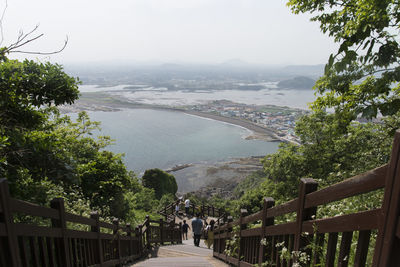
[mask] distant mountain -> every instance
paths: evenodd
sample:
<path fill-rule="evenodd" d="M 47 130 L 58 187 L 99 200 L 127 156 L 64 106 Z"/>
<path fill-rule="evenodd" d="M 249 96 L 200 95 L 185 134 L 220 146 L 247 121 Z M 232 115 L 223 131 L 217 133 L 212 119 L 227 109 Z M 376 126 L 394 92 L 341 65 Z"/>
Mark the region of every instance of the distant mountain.
<path fill-rule="evenodd" d="M 312 79 L 304 76 L 300 76 L 290 79 L 281 81 L 276 85 L 280 88 L 293 89 L 312 89 L 315 83 L 315 80 Z"/>
<path fill-rule="evenodd" d="M 219 64 L 219 65 L 223 67 L 247 67 L 252 64 L 250 64 L 240 59 L 231 59 Z"/>
<path fill-rule="evenodd" d="M 159 67 L 159 68 L 164 69 L 183 69 L 186 67 L 184 66 L 179 64 L 173 63 L 163 63 L 165 64 L 161 64 Z"/>

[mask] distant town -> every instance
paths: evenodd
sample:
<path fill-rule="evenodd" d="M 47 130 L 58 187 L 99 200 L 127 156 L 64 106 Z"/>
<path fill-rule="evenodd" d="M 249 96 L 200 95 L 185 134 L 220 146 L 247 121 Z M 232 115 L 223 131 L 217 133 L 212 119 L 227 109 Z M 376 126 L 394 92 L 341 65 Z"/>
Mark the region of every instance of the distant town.
<path fill-rule="evenodd" d="M 275 135 L 274 137 L 282 141 L 287 142 L 299 143 L 299 138 L 294 134 L 295 121 L 300 117 L 308 112 L 307 110 L 296 109 L 285 107 L 273 106 L 269 106 L 247 105 L 224 100 L 217 100 L 204 104 L 185 107 L 188 109 L 194 111 L 213 114 L 224 117 L 237 119 L 246 121 L 271 131 Z"/>
<path fill-rule="evenodd" d="M 216 100 L 201 104 L 181 106 L 174 106 L 136 103 L 115 95 L 111 95 L 105 92 L 97 93 L 83 93 L 80 98 L 75 104 L 61 107 L 61 111 L 65 113 L 76 112 L 87 110 L 116 111 L 122 108 L 146 108 L 171 110 L 187 112 L 187 113 L 222 121 L 241 126 L 255 132 L 255 139 L 277 140 L 299 144 L 299 138 L 294 134 L 295 121 L 300 117 L 309 111 L 305 110 L 271 105 L 251 105 L 233 102 L 226 100 Z"/>
<path fill-rule="evenodd" d="M 234 63 L 236 64 L 204 65 L 166 64 L 150 66 L 142 66 L 138 65 L 114 67 L 106 65 L 102 66 L 69 66 L 68 71 L 73 75 L 78 75 L 85 85 L 94 85 L 105 88 L 120 85 L 127 85 L 111 92 L 90 91 L 92 93 L 83 93 L 75 106 L 62 108 L 66 112 L 75 112 L 81 110 L 99 110 L 110 111 L 122 108 L 144 108 L 171 109 L 195 113 L 203 117 L 218 116 L 214 119 L 233 123 L 248 128 L 266 140 L 280 140 L 286 142 L 300 143 L 294 132 L 295 121 L 308 111 L 284 106 L 264 105 L 253 105 L 237 103 L 241 100 L 217 100 L 198 104 L 188 103 L 177 106 L 173 104 L 147 103 L 124 98 L 123 94 L 127 92 L 131 93 L 149 91 L 159 95 L 165 92 L 208 92 L 221 90 L 238 90 L 251 93 L 268 88 L 282 91 L 281 96 L 285 95 L 288 89 L 299 91 L 310 91 L 316 80 L 323 72 L 323 65 L 305 66 L 295 66 L 273 67 Z"/>

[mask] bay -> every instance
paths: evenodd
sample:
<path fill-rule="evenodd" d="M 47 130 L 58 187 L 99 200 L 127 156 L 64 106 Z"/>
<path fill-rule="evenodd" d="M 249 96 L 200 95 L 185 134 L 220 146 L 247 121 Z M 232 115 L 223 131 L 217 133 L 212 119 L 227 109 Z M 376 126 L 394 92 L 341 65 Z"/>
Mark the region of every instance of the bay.
<path fill-rule="evenodd" d="M 263 156 L 276 151 L 279 143 L 260 140 L 248 140 L 244 138 L 252 133 L 248 130 L 238 126 L 186 114 L 181 112 L 147 109 L 125 109 L 120 111 L 112 112 L 93 111 L 89 113 L 91 120 L 100 121 L 102 130 L 97 134 L 110 136 L 115 140 L 115 144 L 107 148 L 113 152 L 126 154 L 124 160 L 128 168 L 138 174 L 142 173 L 147 169 L 154 168 L 167 169 L 180 164 L 214 162 L 249 156 Z"/>
<path fill-rule="evenodd" d="M 125 98 L 132 102 L 137 103 L 154 105 L 181 106 L 201 104 L 216 100 L 228 100 L 233 102 L 251 105 L 270 105 L 285 106 L 293 108 L 308 109 L 308 104 L 315 101 L 314 91 L 310 89 L 308 90 L 284 89 L 276 88 L 276 84 L 265 84 L 266 88 L 261 90 L 206 90 L 202 91 L 198 90 L 192 91 L 186 90 L 170 91 L 165 88 L 149 87 L 134 90 L 125 88 L 130 85 L 121 85 L 110 87 L 103 87 L 95 85 L 81 85 L 79 88 L 81 92 L 106 92 L 112 95 L 116 95 Z"/>

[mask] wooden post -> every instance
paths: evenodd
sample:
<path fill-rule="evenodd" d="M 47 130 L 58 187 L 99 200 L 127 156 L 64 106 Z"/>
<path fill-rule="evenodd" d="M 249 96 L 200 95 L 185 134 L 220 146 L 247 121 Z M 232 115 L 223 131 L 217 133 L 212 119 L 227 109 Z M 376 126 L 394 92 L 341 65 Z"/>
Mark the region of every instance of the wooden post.
<path fill-rule="evenodd" d="M 382 208 L 382 222 L 379 226 L 372 266 L 400 266 L 400 223 L 399 219 L 400 211 L 400 130 L 396 130 L 394 141 L 392 148 L 391 158 L 386 178 L 384 198 Z"/>
<path fill-rule="evenodd" d="M 143 225 L 139 225 L 138 228 L 139 244 L 138 243 L 139 247 L 139 254 L 141 257 L 144 253 L 143 238 Z"/>
<path fill-rule="evenodd" d="M 213 252 L 215 252 L 219 253 L 220 249 L 219 250 L 220 244 L 220 242 L 221 238 L 215 238 L 213 249 Z M 221 232 L 220 230 L 221 224 L 220 226 L 220 221 L 221 220 L 217 219 L 214 233 L 215 236 Z"/>
<path fill-rule="evenodd" d="M 161 218 L 159 221 L 160 237 L 160 245 L 163 245 L 164 243 L 164 230 L 163 221 Z"/>
<path fill-rule="evenodd" d="M 179 224 L 177 224 L 174 222 L 172 222 L 170 226 L 171 230 L 171 234 L 172 238 L 174 244 L 178 244 L 179 240 L 179 236 L 181 236 L 181 232 L 179 232 L 180 228 L 179 229 Z"/>
<path fill-rule="evenodd" d="M 168 223 L 166 222 L 164 223 L 165 227 L 164 236 L 164 241 L 167 242 L 171 242 L 173 245 L 174 241 L 174 233 L 175 235 L 174 228 L 175 222 L 172 222 L 172 221 Z"/>
<path fill-rule="evenodd" d="M 151 235 L 150 228 L 150 220 L 149 215 L 146 215 L 145 226 L 146 224 L 146 241 L 147 249 L 150 249 L 151 248 L 150 239 Z"/>
<path fill-rule="evenodd" d="M 132 243 L 133 241 L 131 232 L 132 233 L 131 225 L 128 222 L 126 225 L 127 230 L 126 234 L 127 232 L 127 237 L 129 237 L 129 255 L 128 255 L 129 257 L 133 255 L 133 247 Z"/>
<path fill-rule="evenodd" d="M 50 205 L 52 209 L 57 209 L 59 213 L 59 220 L 52 219 L 52 227 L 59 228 L 61 228 L 62 238 L 61 237 L 60 247 L 58 248 L 60 252 L 61 262 L 64 262 L 66 267 L 72 266 L 71 265 L 71 263 L 69 250 L 68 241 L 66 233 L 66 228 L 67 230 L 66 223 L 65 210 L 64 199 L 62 198 L 56 198 L 51 201 Z"/>
<path fill-rule="evenodd" d="M 142 249 L 140 245 L 140 230 L 139 226 L 136 226 L 134 230 L 134 234 L 135 238 L 132 238 L 132 252 L 130 256 L 136 256 L 141 254 L 141 251 Z M 135 241 L 137 242 L 134 242 Z"/>
<path fill-rule="evenodd" d="M 15 233 L 13 216 L 10 207 L 10 197 L 8 184 L 7 179 L 2 178 L 0 181 L 0 202 L 2 214 L 0 212 L 0 222 L 4 222 L 5 228 L 7 235 L 7 244 L 9 248 L 10 257 L 11 263 L 10 261 L 12 267 L 17 267 L 22 266 L 20 256 L 18 245 L 18 241 L 17 237 Z M 5 254 L 5 251 L 1 252 Z"/>
<path fill-rule="evenodd" d="M 227 223 L 229 224 L 233 222 L 233 217 L 232 216 L 228 216 L 227 219 Z M 232 232 L 232 227 L 228 227 L 227 230 L 228 232 Z"/>
<path fill-rule="evenodd" d="M 183 236 L 181 235 L 183 235 L 182 230 L 182 222 L 179 222 L 179 228 L 180 238 L 178 242 L 179 244 L 183 244 L 182 243 Z"/>
<path fill-rule="evenodd" d="M 122 266 L 121 253 L 120 237 L 119 232 L 119 220 L 117 219 L 113 219 L 113 224 L 115 225 L 116 229 L 113 230 L 114 240 L 116 240 L 116 247 L 115 245 L 116 251 L 116 259 L 118 259 L 119 265 L 120 266 Z"/>
<path fill-rule="evenodd" d="M 259 267 L 265 261 L 266 247 L 267 246 L 263 244 L 264 239 L 266 238 L 266 234 L 265 231 L 266 227 L 274 224 L 274 218 L 268 218 L 267 220 L 268 209 L 274 206 L 275 202 L 273 198 L 269 197 L 265 198 L 264 198 L 263 204 L 262 217 L 262 222 L 260 238 L 262 243 L 260 244 L 259 257 L 259 262 L 258 260 Z"/>
<path fill-rule="evenodd" d="M 231 226 L 232 221 L 233 223 L 233 218 L 232 216 L 228 216 L 227 219 L 227 230 L 226 228 L 227 233 L 231 233 L 233 229 Z M 228 255 L 227 254 L 225 259 L 226 263 L 228 261 L 227 259 Z"/>
<path fill-rule="evenodd" d="M 90 218 L 95 220 L 96 221 L 96 225 L 95 226 L 91 226 L 91 232 L 95 232 L 97 235 L 97 252 L 98 256 L 95 262 L 100 264 L 98 265 L 102 265 L 104 261 L 103 252 L 103 250 L 101 238 L 100 225 L 99 216 L 98 212 L 93 212 L 90 214 Z"/>
<path fill-rule="evenodd" d="M 240 224 L 239 235 L 239 240 L 238 257 L 238 267 L 240 267 L 240 264 L 241 254 L 243 251 L 244 241 L 243 243 L 242 236 L 242 230 L 244 230 L 247 228 L 247 224 L 243 224 L 242 221 L 243 221 L 243 217 L 247 216 L 248 212 L 246 209 L 241 209 L 240 213 L 239 226 Z"/>
<path fill-rule="evenodd" d="M 306 195 L 317 190 L 318 184 L 315 180 L 308 178 L 302 178 L 300 182 L 297 212 L 296 229 L 294 241 L 294 251 L 299 251 L 304 248 L 307 244 L 307 239 L 302 236 L 302 226 L 304 221 L 311 220 L 313 215 L 316 215 L 316 207 L 312 207 L 304 210 L 305 199 Z"/>

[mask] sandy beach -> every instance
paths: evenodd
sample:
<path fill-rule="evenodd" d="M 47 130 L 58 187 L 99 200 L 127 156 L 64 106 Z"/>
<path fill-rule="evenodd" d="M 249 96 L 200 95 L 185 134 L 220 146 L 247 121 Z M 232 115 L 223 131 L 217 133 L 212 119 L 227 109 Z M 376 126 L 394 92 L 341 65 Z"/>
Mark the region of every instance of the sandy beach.
<path fill-rule="evenodd" d="M 247 139 L 261 139 L 267 141 L 280 141 L 276 136 L 276 134 L 271 130 L 257 125 L 248 121 L 243 120 L 243 119 L 228 117 L 221 116 L 214 114 L 194 111 L 182 110 L 185 113 L 192 115 L 211 119 L 231 124 L 243 127 L 253 132 L 254 133 L 246 138 Z"/>
<path fill-rule="evenodd" d="M 164 106 L 141 104 L 128 102 L 124 99 L 113 96 L 110 100 L 110 96 L 105 97 L 104 95 L 100 94 L 93 98 L 88 97 L 84 95 L 72 105 L 68 105 L 60 107 L 61 112 L 66 113 L 75 113 L 83 111 L 101 111 L 110 112 L 117 111 L 128 108 L 135 109 L 150 109 L 170 111 L 179 112 L 183 112 L 190 115 L 197 116 L 236 125 L 248 129 L 253 133 L 245 139 L 256 139 L 268 141 L 280 141 L 273 130 L 262 127 L 248 121 L 242 119 L 222 116 L 214 114 L 189 110 Z"/>

